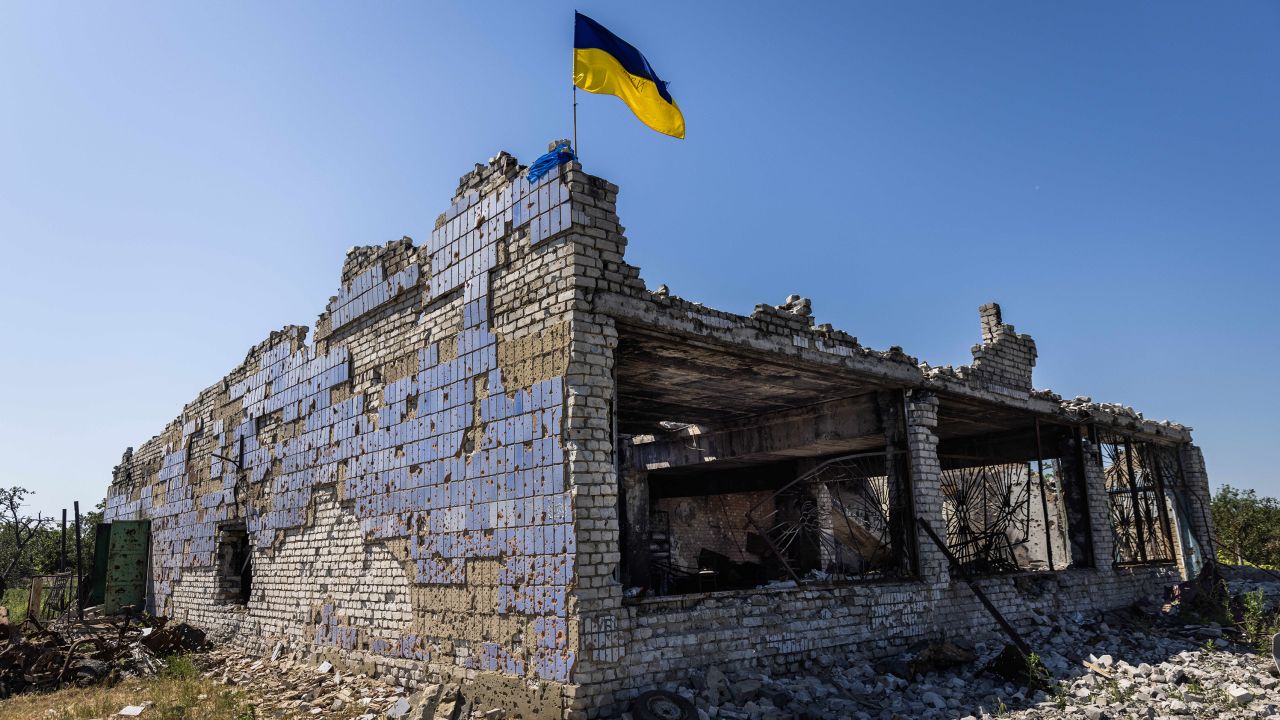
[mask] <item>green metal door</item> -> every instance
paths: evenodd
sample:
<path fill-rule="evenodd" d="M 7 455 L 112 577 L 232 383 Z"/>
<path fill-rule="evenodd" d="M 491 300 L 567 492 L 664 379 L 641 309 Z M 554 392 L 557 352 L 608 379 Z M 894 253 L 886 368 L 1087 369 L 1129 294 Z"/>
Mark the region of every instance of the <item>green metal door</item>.
<path fill-rule="evenodd" d="M 105 614 L 119 613 L 124 606 L 133 606 L 138 609 L 143 609 L 149 571 L 149 520 L 125 521 L 117 520 L 111 523 L 103 610 Z"/>

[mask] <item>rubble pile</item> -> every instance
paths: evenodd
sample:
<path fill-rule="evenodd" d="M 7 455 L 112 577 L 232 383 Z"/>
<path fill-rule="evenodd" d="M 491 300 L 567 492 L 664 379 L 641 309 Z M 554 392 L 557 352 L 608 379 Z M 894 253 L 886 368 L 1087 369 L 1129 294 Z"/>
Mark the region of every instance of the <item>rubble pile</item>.
<path fill-rule="evenodd" d="M 1204 613 L 1210 594 L 1221 600 L 1216 609 L 1229 615 L 1247 592 L 1280 598 L 1280 578 L 1266 572 L 1224 568 L 1175 587 L 1168 598 L 1105 613 L 1030 614 L 1022 636 L 1035 653 L 1027 658 L 1005 642 L 966 642 L 962 637 L 924 643 L 899 656 L 873 662 L 858 653 L 810 653 L 806 674 L 784 677 L 712 666 L 689 674 L 687 680 L 640 694 L 622 720 L 813 720 L 835 718 L 862 720 L 1068 720 L 1175 720 L 1201 718 L 1280 720 L 1280 666 L 1270 645 L 1280 641 L 1258 633 L 1238 616 L 1220 625 Z M 441 683 L 410 688 L 367 675 L 344 672 L 329 662 L 279 644 L 268 657 L 249 656 L 232 647 L 210 648 L 202 632 L 189 625 L 150 618 L 71 623 L 56 631 L 33 623 L 24 637 L 0 638 L 0 697 L 18 692 L 97 683 L 158 671 L 167 655 L 200 651 L 197 663 L 205 678 L 244 692 L 261 717 L 349 720 L 518 720 L 518 712 L 469 703 L 465 686 Z M 1275 603 L 1256 601 L 1273 614 Z"/>
<path fill-rule="evenodd" d="M 22 692 L 55 690 L 65 686 L 86 686 L 102 683 L 113 683 L 123 678 L 152 675 L 163 666 L 162 658 L 170 654 L 201 649 L 205 643 L 204 633 L 184 623 L 169 624 L 162 618 L 144 618 L 139 620 L 123 617 L 65 624 L 56 631 L 30 618 L 22 627 L 2 625 L 0 635 L 0 699 Z"/>
<path fill-rule="evenodd" d="M 714 667 L 692 676 L 687 685 L 664 688 L 688 700 L 701 720 L 816 720 L 820 718 L 853 718 L 859 720 L 1020 718 L 1025 720 L 1199 718 L 1280 718 L 1280 674 L 1272 657 L 1238 641 L 1232 627 L 1160 622 L 1158 616 L 1136 613 L 1098 615 L 1036 616 L 1036 629 L 1025 638 L 1037 652 L 1020 678 L 1036 677 L 1035 690 L 993 673 L 1006 647 L 1001 643 L 943 643 L 923 646 L 901 657 L 873 664 L 855 654 L 840 657 L 816 654 L 812 676 L 778 679 L 761 674 L 724 672 Z M 932 661 L 941 656 L 951 668 L 940 667 Z M 626 720 L 648 720 L 628 713 Z"/>
<path fill-rule="evenodd" d="M 252 697 L 258 710 L 268 717 L 359 717 L 368 720 L 385 717 L 399 705 L 405 704 L 411 696 L 404 687 L 385 683 L 362 674 L 352 675 L 344 674 L 326 660 L 316 664 L 281 656 L 279 651 L 266 658 L 249 657 L 234 649 L 220 647 L 212 650 L 202 664 L 208 668 L 203 675 L 227 685 L 240 687 Z"/>
<path fill-rule="evenodd" d="M 216 648 L 201 659 L 205 677 L 244 690 L 261 717 L 286 718 L 332 718 L 344 720 L 469 720 L 474 717 L 489 720 L 520 720 L 520 714 L 489 705 L 473 706 L 457 683 L 429 683 L 412 690 L 395 682 L 389 683 L 365 674 L 345 674 L 328 661 L 315 662 L 300 656 L 283 654 L 281 645 L 268 657 L 250 657 L 233 648 Z"/>

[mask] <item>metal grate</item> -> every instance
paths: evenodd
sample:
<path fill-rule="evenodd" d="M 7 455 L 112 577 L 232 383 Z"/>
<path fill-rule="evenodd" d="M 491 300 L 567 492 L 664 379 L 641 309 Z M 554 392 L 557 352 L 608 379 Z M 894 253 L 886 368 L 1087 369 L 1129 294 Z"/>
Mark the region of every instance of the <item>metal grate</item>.
<path fill-rule="evenodd" d="M 1109 499 L 1111 521 L 1116 539 L 1113 558 L 1116 563 L 1170 562 L 1174 556 L 1165 490 L 1167 477 L 1175 480 L 1174 486 L 1180 485 L 1176 457 L 1162 448 L 1116 435 L 1103 435 L 1099 440 L 1105 485 Z"/>
<path fill-rule="evenodd" d="M 1031 484 L 1031 471 L 1029 463 L 1006 463 L 1000 464 L 949 469 L 941 473 L 947 546 L 965 572 L 982 574 L 1016 571 L 1020 569 L 1015 549 L 1026 544 L 1030 530 Z"/>
<path fill-rule="evenodd" d="M 794 580 L 818 579 L 845 580 L 908 576 L 913 572 L 912 529 L 906 481 L 906 458 L 902 452 L 880 452 L 842 456 L 828 460 L 797 478 L 748 511 L 748 521 L 763 538 L 773 556 L 777 558 Z"/>

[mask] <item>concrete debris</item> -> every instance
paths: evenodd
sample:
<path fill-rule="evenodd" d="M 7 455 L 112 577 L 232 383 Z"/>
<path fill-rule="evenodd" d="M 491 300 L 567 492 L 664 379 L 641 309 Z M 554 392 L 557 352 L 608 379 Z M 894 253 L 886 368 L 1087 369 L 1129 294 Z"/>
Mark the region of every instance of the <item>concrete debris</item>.
<path fill-rule="evenodd" d="M 810 299 L 802 297 L 796 294 L 788 295 L 783 305 L 777 306 L 777 309 L 799 316 L 806 317 L 812 315 L 812 304 Z"/>
<path fill-rule="evenodd" d="M 830 671 L 820 671 L 821 658 L 813 657 L 809 676 L 776 679 L 765 674 L 726 672 L 714 666 L 690 677 L 688 686 L 663 686 L 693 704 L 699 718 L 730 720 L 815 720 L 819 718 L 955 720 L 986 720 L 997 717 L 1017 720 L 1227 718 L 1280 718 L 1280 670 L 1248 647 L 1226 640 L 1226 650 L 1206 648 L 1205 631 L 1234 636 L 1232 629 L 1181 624 L 1175 617 L 1133 614 L 1126 619 L 1074 613 L 1070 616 L 1044 615 L 1026 637 L 1039 654 L 1028 665 L 1042 666 L 1046 680 L 1041 689 L 1029 689 L 984 671 L 1005 650 L 1002 644 L 976 643 L 965 665 L 913 674 L 909 679 L 881 671 L 885 668 L 926 667 L 918 658 L 933 656 L 944 646 L 948 657 L 963 649 L 949 643 L 926 646 L 877 668 L 855 653 L 829 659 Z M 643 720 L 634 710 L 623 718 Z"/>
<path fill-rule="evenodd" d="M 388 677 L 374 678 L 365 673 L 343 673 L 329 661 L 314 662 L 281 648 L 264 657 L 253 656 L 229 646 L 218 646 L 193 657 L 204 678 L 213 679 L 246 694 L 258 717 L 285 718 L 332 718 L 338 720 L 523 720 L 528 717 L 509 709 L 490 704 L 474 708 L 457 683 L 427 684 L 412 692 Z M 318 668 L 328 665 L 325 672 L 317 672 Z"/>
<path fill-rule="evenodd" d="M 386 712 L 385 717 L 394 720 L 405 718 L 408 716 L 411 709 L 411 705 L 407 699 L 402 697 L 397 699 L 393 705 Z"/>
<path fill-rule="evenodd" d="M 284 649 L 261 658 L 246 654 L 229 647 L 219 647 L 199 657 L 199 664 L 205 668 L 204 676 L 238 688 L 248 694 L 260 717 L 310 717 L 359 718 L 363 720 L 419 720 L 432 718 L 432 714 L 423 712 L 422 693 L 411 695 L 402 686 L 370 677 L 366 674 L 338 672 L 329 661 L 308 662 Z M 327 666 L 326 672 L 318 672 L 318 667 Z"/>

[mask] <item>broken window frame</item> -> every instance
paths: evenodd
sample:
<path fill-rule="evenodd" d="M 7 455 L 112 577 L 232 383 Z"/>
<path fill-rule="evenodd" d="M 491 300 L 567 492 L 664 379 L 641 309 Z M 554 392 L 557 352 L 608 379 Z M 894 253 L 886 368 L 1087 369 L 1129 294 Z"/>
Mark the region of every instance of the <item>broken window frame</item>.
<path fill-rule="evenodd" d="M 1169 511 L 1170 487 L 1165 479 L 1174 479 L 1174 489 L 1183 485 L 1181 462 L 1176 450 L 1142 440 L 1124 433 L 1100 430 L 1095 426 L 1091 431 L 1098 450 L 1098 461 L 1108 499 L 1109 516 L 1114 536 L 1113 563 L 1118 566 L 1177 563 L 1179 547 L 1175 542 Z M 1173 457 L 1162 462 L 1161 456 L 1168 451 Z"/>
<path fill-rule="evenodd" d="M 940 483 L 944 497 L 943 508 L 946 525 L 946 544 L 966 574 L 985 575 L 1021 572 L 1032 569 L 1018 565 L 1015 547 L 1029 543 L 1031 530 L 1032 479 L 1034 475 L 1030 461 L 959 466 L 940 471 Z M 1019 485 L 1017 475 L 1019 471 L 1025 472 L 1025 478 Z"/>
<path fill-rule="evenodd" d="M 1025 426 L 1004 432 L 954 438 L 939 448 L 940 480 L 946 524 L 946 545 L 966 573 L 977 576 L 1054 571 L 1093 566 L 1085 477 L 1082 469 L 1080 436 L 1075 425 L 1042 420 L 1039 415 L 1029 415 Z M 1040 543 L 1039 552 L 1028 556 Z"/>
<path fill-rule="evenodd" d="M 901 580 L 915 578 L 917 570 L 909 455 L 905 450 L 883 450 L 845 455 L 826 459 L 773 492 L 768 501 L 758 503 L 747 512 L 747 523 L 764 539 L 770 552 L 797 584 L 811 585 L 815 582 L 838 584 L 885 580 Z M 801 517 L 794 520 L 778 519 L 777 499 L 812 489 L 808 504 L 801 503 Z M 792 547 L 796 541 L 808 542 L 817 541 L 821 568 L 806 568 L 798 562 Z M 851 543 L 839 540 L 841 529 L 850 539 L 869 534 L 878 547 L 888 548 L 887 556 L 869 557 Z M 819 498 L 831 498 L 830 528 L 824 521 Z M 850 495 L 843 487 L 860 482 L 852 503 L 842 500 Z M 883 473 L 873 470 L 878 460 L 883 464 Z M 765 510 L 767 503 L 773 503 L 774 511 Z"/>
<path fill-rule="evenodd" d="M 251 598 L 252 586 L 252 563 L 253 547 L 248 535 L 246 522 L 241 521 L 223 523 L 217 529 L 215 595 L 218 604 L 225 605 L 247 606 Z"/>

